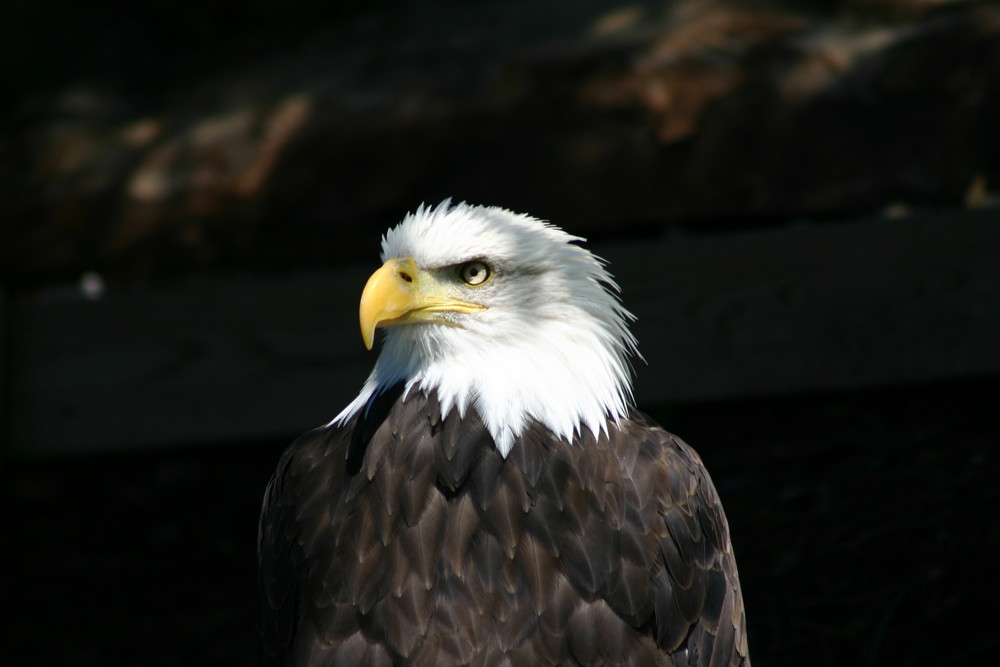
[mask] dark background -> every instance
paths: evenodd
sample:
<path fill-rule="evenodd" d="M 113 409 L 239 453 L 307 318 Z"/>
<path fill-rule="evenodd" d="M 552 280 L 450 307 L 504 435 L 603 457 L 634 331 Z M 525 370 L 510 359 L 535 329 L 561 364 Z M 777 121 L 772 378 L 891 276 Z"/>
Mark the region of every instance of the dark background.
<path fill-rule="evenodd" d="M 869 216 L 995 211 L 1000 169 L 1000 15 L 993 2 L 900 0 L 790 0 L 767 2 L 346 2 L 293 1 L 142 4 L 6 3 L 0 11 L 0 51 L 8 79 L 0 119 L 0 275 L 7 301 L 73 284 L 86 271 L 99 272 L 111 292 L 249 272 L 263 276 L 305 267 L 332 267 L 374 255 L 379 234 L 419 203 L 449 196 L 531 212 L 599 242 L 829 224 Z M 723 400 L 671 401 L 641 406 L 700 451 L 726 504 L 742 576 L 754 662 L 758 665 L 988 665 L 997 655 L 995 566 L 1000 558 L 998 376 L 975 374 L 927 381 Z M 4 665 L 251 665 L 254 657 L 256 521 L 261 495 L 286 438 L 67 455 L 5 450 L 2 465 Z M 19 352 L 5 337 L 7 358 Z"/>

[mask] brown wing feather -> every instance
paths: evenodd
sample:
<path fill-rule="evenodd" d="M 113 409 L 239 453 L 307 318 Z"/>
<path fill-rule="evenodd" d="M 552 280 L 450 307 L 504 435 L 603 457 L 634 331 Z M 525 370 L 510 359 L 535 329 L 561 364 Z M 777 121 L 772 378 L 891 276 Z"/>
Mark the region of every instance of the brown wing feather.
<path fill-rule="evenodd" d="M 641 416 L 608 426 L 609 435 L 584 434 L 577 443 L 562 442 L 538 424 L 530 426 L 504 460 L 476 414 L 440 416 L 436 397 L 416 393 L 404 400 L 395 389 L 344 427 L 320 429 L 304 435 L 285 452 L 264 497 L 259 540 L 260 637 L 262 665 L 603 665 L 748 666 L 742 597 L 724 515 L 712 482 L 694 451 Z"/>
<path fill-rule="evenodd" d="M 638 442 L 651 464 L 665 471 L 666 485 L 648 489 L 650 496 L 657 498 L 661 529 L 657 531 L 659 553 L 662 557 L 663 570 L 658 574 L 657 607 L 665 610 L 665 618 L 657 618 L 657 639 L 661 647 L 675 644 L 677 638 L 683 637 L 677 647 L 688 661 L 674 660 L 680 665 L 734 665 L 749 666 L 743 603 L 736 563 L 731 544 L 728 526 L 719 497 L 707 471 L 696 452 L 679 439 L 660 428 L 640 414 L 623 428 L 621 437 Z"/>

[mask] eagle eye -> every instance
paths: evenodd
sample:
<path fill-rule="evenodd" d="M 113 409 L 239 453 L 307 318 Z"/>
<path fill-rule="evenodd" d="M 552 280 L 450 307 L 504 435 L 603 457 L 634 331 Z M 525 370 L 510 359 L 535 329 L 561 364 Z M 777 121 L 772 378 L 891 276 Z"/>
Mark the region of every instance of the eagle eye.
<path fill-rule="evenodd" d="M 459 268 L 459 276 L 462 281 L 471 286 L 478 286 L 484 284 L 491 276 L 492 272 L 489 266 L 483 262 L 477 260 L 464 263 Z"/>

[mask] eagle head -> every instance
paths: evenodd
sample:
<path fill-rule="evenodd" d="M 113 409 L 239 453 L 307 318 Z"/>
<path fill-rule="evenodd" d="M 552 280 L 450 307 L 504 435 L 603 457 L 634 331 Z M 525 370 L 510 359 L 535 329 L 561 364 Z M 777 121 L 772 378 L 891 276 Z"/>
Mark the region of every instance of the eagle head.
<path fill-rule="evenodd" d="M 381 265 L 364 288 L 359 311 L 363 343 L 371 350 L 377 329 L 384 330 L 384 342 L 374 369 L 360 395 L 333 422 L 343 422 L 388 387 L 404 382 L 405 391 L 437 392 L 442 412 L 476 410 L 502 453 L 506 455 L 517 437 L 533 419 L 568 441 L 583 427 L 598 435 L 608 424 L 626 415 L 632 403 L 630 358 L 638 352 L 627 324 L 635 318 L 618 301 L 618 287 L 600 259 L 577 243 L 582 240 L 538 219 L 499 208 L 450 203 L 448 199 L 436 207 L 421 206 L 382 237 Z"/>

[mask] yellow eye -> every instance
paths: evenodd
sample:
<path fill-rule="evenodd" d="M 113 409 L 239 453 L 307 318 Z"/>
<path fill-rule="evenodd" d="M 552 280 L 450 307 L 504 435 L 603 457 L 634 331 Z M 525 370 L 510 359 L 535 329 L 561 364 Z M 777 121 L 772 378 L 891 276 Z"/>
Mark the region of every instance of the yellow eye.
<path fill-rule="evenodd" d="M 475 286 L 481 285 L 491 278 L 491 270 L 489 266 L 481 261 L 471 261 L 463 264 L 459 268 L 459 278 L 468 285 Z"/>

